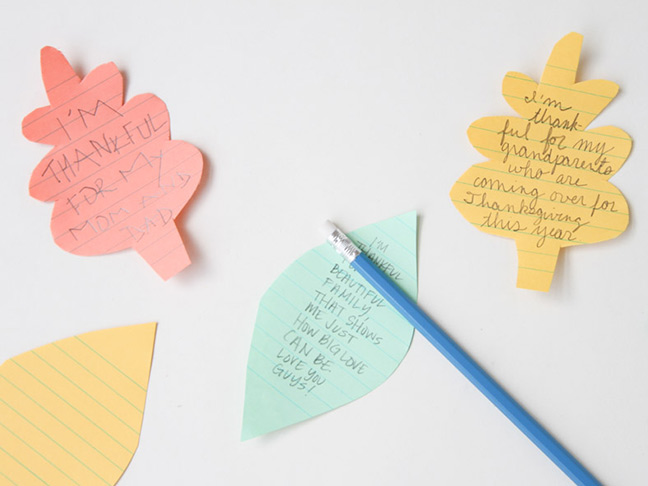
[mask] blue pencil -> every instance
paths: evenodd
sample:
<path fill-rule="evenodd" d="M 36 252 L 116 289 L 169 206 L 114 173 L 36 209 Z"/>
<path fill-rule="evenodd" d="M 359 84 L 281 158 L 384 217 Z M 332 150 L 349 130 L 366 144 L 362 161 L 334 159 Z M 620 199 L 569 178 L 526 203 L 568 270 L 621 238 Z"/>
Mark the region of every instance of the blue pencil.
<path fill-rule="evenodd" d="M 369 283 L 411 324 L 430 342 L 472 383 L 576 484 L 584 486 L 602 485 L 599 481 L 591 474 L 563 447 L 448 335 L 407 296 L 395 283 L 373 264 L 370 259 L 357 248 L 341 230 L 327 220 L 325 228 L 327 240 L 350 264 Z"/>

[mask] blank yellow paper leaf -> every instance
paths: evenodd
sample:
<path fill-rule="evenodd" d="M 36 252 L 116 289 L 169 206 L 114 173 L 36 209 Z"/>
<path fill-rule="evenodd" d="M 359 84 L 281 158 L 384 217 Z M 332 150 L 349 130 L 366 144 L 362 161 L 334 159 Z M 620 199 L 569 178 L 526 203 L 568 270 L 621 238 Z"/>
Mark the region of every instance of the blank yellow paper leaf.
<path fill-rule="evenodd" d="M 632 142 L 629 136 L 619 128 L 609 126 L 587 130 L 586 128 L 617 94 L 619 86 L 607 80 L 593 80 L 575 83 L 582 42 L 581 34 L 570 33 L 555 45 L 539 84 L 522 73 L 508 72 L 503 81 L 503 94 L 508 103 L 521 117 L 496 116 L 479 119 L 468 128 L 470 143 L 489 161 L 472 166 L 462 175 L 451 189 L 450 196 L 456 207 L 471 224 L 482 231 L 516 240 L 518 256 L 518 287 L 545 291 L 549 290 L 559 252 L 562 247 L 598 242 L 616 237 L 625 230 L 629 219 L 627 202 L 619 190 L 607 180 L 618 171 L 630 153 Z"/>
<path fill-rule="evenodd" d="M 0 366 L 0 485 L 27 486 L 37 485 L 64 486 L 70 485 L 87 486 L 101 485 L 113 486 L 120 478 L 130 462 L 138 446 L 151 364 L 156 328 L 155 322 L 87 333 L 46 345 L 10 359 Z"/>

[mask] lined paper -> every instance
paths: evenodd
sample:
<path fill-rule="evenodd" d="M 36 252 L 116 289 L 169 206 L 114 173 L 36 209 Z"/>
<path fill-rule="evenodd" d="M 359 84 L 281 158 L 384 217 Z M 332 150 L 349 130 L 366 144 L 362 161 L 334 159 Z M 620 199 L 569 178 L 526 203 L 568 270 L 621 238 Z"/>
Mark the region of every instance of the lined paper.
<path fill-rule="evenodd" d="M 0 484 L 25 486 L 114 485 L 124 473 L 138 446 L 155 337 L 156 323 L 150 323 L 93 332 L 54 342 L 7 360 L 0 368 Z"/>
<path fill-rule="evenodd" d="M 470 143 L 489 161 L 473 166 L 460 177 L 449 193 L 455 206 L 473 226 L 484 232 L 515 239 L 518 253 L 518 287 L 543 291 L 549 291 L 560 248 L 591 243 L 615 238 L 626 229 L 629 219 L 628 205 L 622 193 L 607 180 L 619 170 L 630 153 L 633 141 L 623 130 L 610 126 L 586 130 L 586 128 L 617 94 L 619 86 L 607 80 L 594 80 L 575 83 L 582 43 L 581 34 L 571 33 L 559 41 L 554 48 L 539 83 L 521 73 L 511 72 L 504 77 L 503 96 L 520 117 L 497 116 L 479 119 L 468 128 Z"/>
<path fill-rule="evenodd" d="M 303 255 L 283 272 L 261 299 L 251 346 L 248 364 L 242 439 L 246 440 L 318 415 L 361 397 L 384 382 L 402 361 L 411 343 L 413 328 L 379 295 L 328 244 L 324 243 Z M 417 292 L 417 217 L 415 211 L 356 230 L 348 235 L 369 257 L 411 297 L 415 299 Z"/>
<path fill-rule="evenodd" d="M 168 279 L 191 263 L 174 220 L 194 192 L 201 178 L 203 163 L 202 156 L 196 148 L 186 142 L 170 140 L 170 124 L 168 111 L 163 101 L 151 94 L 138 95 L 123 105 L 123 79 L 114 63 L 103 64 L 92 71 L 81 81 L 61 52 L 51 47 L 44 47 L 41 52 L 42 74 L 50 105 L 34 111 L 23 120 L 23 133 L 29 140 L 54 146 L 33 171 L 30 183 L 30 194 L 37 199 L 55 203 L 50 223 L 53 238 L 61 248 L 78 255 L 96 255 L 134 248 L 164 280 Z"/>

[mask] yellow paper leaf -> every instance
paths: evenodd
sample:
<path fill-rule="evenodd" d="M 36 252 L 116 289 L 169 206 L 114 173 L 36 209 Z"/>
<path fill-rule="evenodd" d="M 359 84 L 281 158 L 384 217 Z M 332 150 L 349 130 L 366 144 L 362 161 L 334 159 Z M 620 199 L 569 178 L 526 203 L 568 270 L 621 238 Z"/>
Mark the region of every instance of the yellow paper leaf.
<path fill-rule="evenodd" d="M 130 462 L 138 445 L 149 377 L 156 327 L 155 322 L 93 332 L 54 342 L 7 360 L 0 368 L 0 485 L 33 486 L 39 485 L 64 486 L 70 485 L 89 486 L 97 485 L 113 486 L 120 478 Z"/>
<path fill-rule="evenodd" d="M 617 94 L 619 86 L 605 79 L 575 82 L 582 42 L 581 34 L 570 33 L 556 44 L 546 65 L 539 84 L 522 73 L 508 72 L 503 80 L 503 96 L 520 117 L 497 116 L 478 119 L 467 129 L 470 143 L 489 161 L 471 166 L 451 188 L 450 196 L 456 207 L 471 224 L 484 232 L 515 239 L 518 253 L 518 287 L 545 291 L 549 291 L 559 251 L 563 247 L 598 242 L 616 237 L 625 230 L 629 219 L 627 202 L 619 190 L 607 180 L 623 165 L 631 150 L 632 140 L 623 130 L 610 126 L 586 130 L 589 125 Z"/>

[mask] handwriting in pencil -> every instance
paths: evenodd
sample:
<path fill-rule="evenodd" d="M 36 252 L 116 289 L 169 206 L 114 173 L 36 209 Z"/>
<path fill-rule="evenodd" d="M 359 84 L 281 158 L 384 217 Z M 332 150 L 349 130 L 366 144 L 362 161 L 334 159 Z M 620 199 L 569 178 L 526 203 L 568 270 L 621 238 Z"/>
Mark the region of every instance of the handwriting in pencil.
<path fill-rule="evenodd" d="M 33 171 L 30 183 L 30 194 L 37 199 L 55 203 L 51 219 L 51 229 L 55 242 L 63 249 L 77 255 L 100 255 L 133 247 L 164 280 L 168 279 L 191 263 L 174 220 L 196 189 L 201 177 L 203 165 L 202 155 L 196 148 L 186 142 L 170 140 L 169 114 L 163 101 L 151 94 L 140 94 L 123 104 L 123 78 L 114 63 L 103 64 L 81 79 L 75 72 L 62 53 L 51 47 L 41 49 L 42 76 L 50 105 L 36 109 L 23 119 L 23 133 L 29 140 L 54 146 Z"/>

